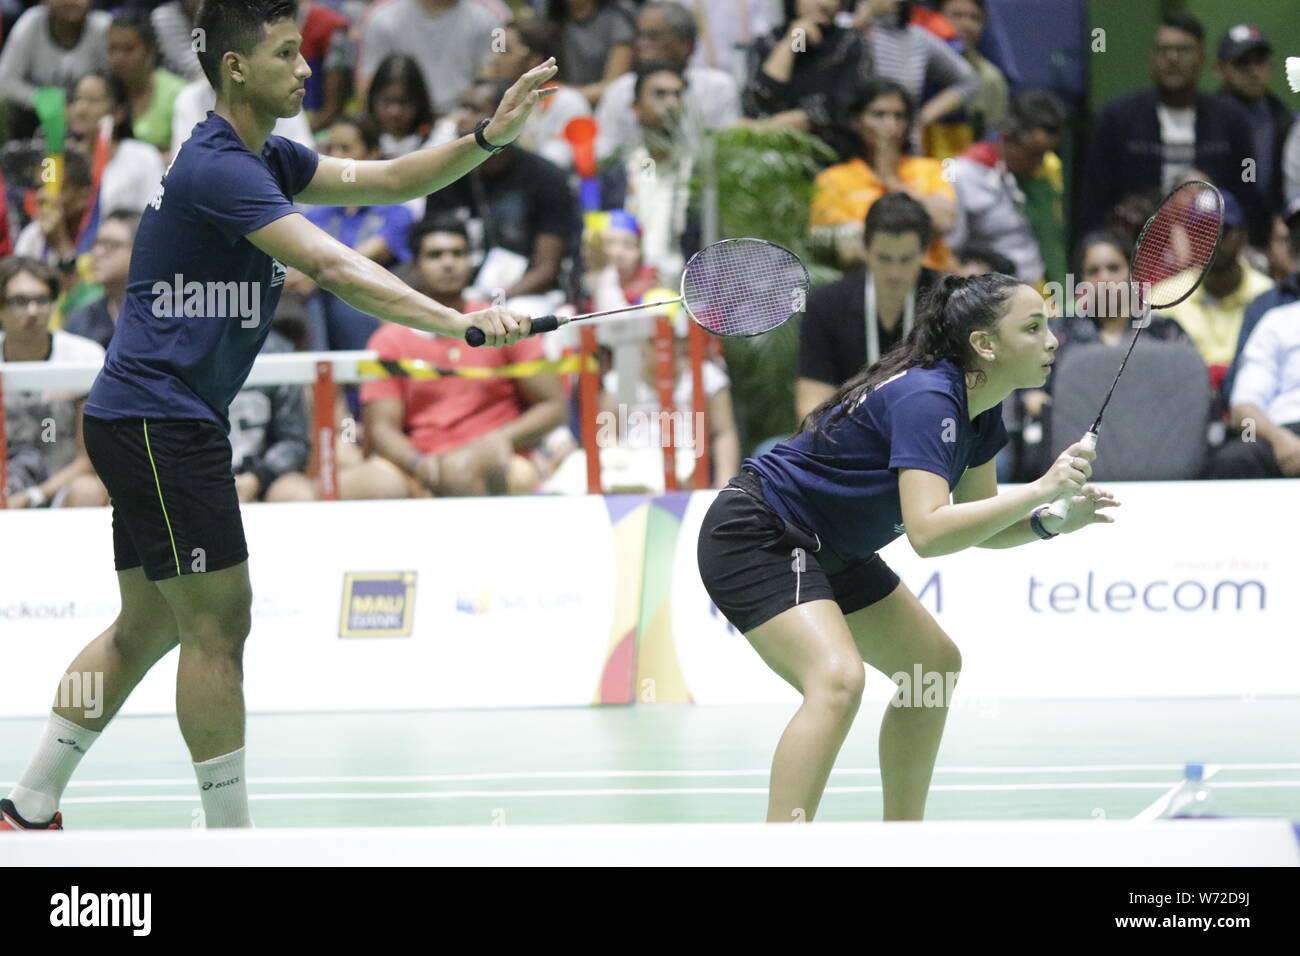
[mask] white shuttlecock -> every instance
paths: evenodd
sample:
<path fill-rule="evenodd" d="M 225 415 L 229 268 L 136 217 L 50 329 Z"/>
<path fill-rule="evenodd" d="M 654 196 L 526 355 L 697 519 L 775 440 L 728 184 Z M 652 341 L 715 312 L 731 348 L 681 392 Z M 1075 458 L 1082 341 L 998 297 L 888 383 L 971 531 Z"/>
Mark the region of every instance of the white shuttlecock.
<path fill-rule="evenodd" d="M 1292 92 L 1300 92 L 1300 57 L 1288 57 L 1286 60 L 1286 74 L 1288 83 Z"/>

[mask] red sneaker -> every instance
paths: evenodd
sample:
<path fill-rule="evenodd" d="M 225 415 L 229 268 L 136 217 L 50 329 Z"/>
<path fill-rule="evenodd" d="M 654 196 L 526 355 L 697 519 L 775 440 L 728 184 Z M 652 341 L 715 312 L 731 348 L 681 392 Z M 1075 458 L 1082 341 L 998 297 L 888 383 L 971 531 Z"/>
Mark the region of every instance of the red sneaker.
<path fill-rule="evenodd" d="M 0 831 L 9 830 L 63 830 L 61 812 L 56 812 L 51 820 L 45 823 L 31 823 L 22 818 L 18 813 L 13 803 L 8 798 L 0 799 Z"/>

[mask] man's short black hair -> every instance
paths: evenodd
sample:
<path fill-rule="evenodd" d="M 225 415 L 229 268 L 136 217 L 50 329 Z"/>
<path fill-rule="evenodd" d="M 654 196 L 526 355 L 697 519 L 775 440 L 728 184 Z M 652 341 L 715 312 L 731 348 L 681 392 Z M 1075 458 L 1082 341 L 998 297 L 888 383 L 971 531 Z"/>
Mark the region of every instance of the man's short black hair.
<path fill-rule="evenodd" d="M 957 259 L 963 266 L 973 262 L 983 263 L 988 266 L 992 272 L 1018 278 L 1016 266 L 1010 258 L 996 251 L 990 247 L 977 245 L 967 245 L 957 252 Z"/>
<path fill-rule="evenodd" d="M 221 60 L 225 53 L 232 51 L 248 56 L 265 35 L 265 26 L 286 18 L 296 18 L 298 5 L 295 0 L 204 0 L 196 18 L 197 39 L 201 41 L 197 56 L 204 73 L 212 87 L 220 94 Z"/>
<path fill-rule="evenodd" d="M 641 5 L 639 12 L 643 13 L 649 10 L 654 10 L 662 13 L 667 21 L 669 28 L 678 39 L 689 42 L 693 47 L 697 39 L 698 28 L 693 14 L 683 4 L 666 0 L 651 0 Z"/>
<path fill-rule="evenodd" d="M 90 164 L 84 155 L 79 152 L 70 149 L 65 152 L 63 159 L 63 187 L 91 189 L 92 181 Z"/>
<path fill-rule="evenodd" d="M 865 218 L 863 244 L 869 246 L 875 235 L 879 233 L 898 234 L 915 233 L 920 241 L 920 247 L 923 252 L 930 246 L 934 232 L 932 220 L 922 204 L 908 194 L 899 192 L 884 195 L 872 204 Z"/>
<path fill-rule="evenodd" d="M 1011 103 L 1007 118 L 1003 127 L 1004 133 L 1014 138 L 1022 138 L 1039 128 L 1052 135 L 1060 135 L 1067 114 L 1061 100 L 1054 94 L 1045 90 L 1028 90 L 1017 96 Z"/>
<path fill-rule="evenodd" d="M 634 96 L 634 102 L 639 101 L 644 84 L 649 77 L 660 72 L 668 72 L 677 76 L 685 87 L 686 81 L 682 65 L 666 60 L 657 60 L 638 65 L 635 71 Z"/>
<path fill-rule="evenodd" d="M 1204 28 L 1199 19 L 1191 14 L 1180 11 L 1173 11 L 1163 14 L 1159 22 L 1159 26 L 1177 29 L 1196 38 L 1198 44 L 1204 44 L 1205 35 Z"/>
<path fill-rule="evenodd" d="M 471 247 L 468 232 L 463 222 L 455 218 L 443 215 L 416 222 L 411 228 L 409 236 L 409 244 L 413 258 L 419 257 L 423 240 L 430 235 L 441 233 L 449 233 L 457 235 L 464 239 L 467 250 Z"/>
<path fill-rule="evenodd" d="M 60 292 L 60 279 L 55 270 L 39 260 L 20 256 L 11 256 L 0 261 L 0 304 L 7 305 L 8 285 L 13 278 L 22 273 L 29 274 L 46 285 L 52 299 L 58 299 Z"/>

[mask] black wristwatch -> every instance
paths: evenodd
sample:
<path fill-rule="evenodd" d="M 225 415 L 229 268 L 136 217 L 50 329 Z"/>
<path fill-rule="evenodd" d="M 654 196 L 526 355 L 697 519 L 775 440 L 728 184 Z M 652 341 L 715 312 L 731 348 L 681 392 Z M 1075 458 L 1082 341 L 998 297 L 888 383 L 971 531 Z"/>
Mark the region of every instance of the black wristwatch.
<path fill-rule="evenodd" d="M 500 152 L 506 148 L 509 144 L 505 144 L 500 146 L 496 146 L 487 141 L 484 135 L 484 131 L 491 121 L 485 118 L 473 129 L 473 134 L 479 146 L 490 153 L 495 154 Z"/>
<path fill-rule="evenodd" d="M 1041 518 L 1042 513 L 1048 510 L 1049 506 L 1044 505 L 1034 510 L 1030 516 L 1030 527 L 1039 538 L 1044 540 L 1048 540 L 1058 535 L 1061 532 L 1050 532 L 1043 526 Z"/>

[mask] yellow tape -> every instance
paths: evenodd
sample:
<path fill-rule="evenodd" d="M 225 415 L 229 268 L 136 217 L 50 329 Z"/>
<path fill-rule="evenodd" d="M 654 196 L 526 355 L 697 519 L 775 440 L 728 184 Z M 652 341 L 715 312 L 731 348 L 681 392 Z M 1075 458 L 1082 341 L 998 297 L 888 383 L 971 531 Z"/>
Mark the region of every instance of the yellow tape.
<path fill-rule="evenodd" d="M 441 369 L 423 360 L 360 360 L 357 364 L 357 371 L 364 376 L 377 379 L 397 377 L 419 380 L 436 380 L 444 377 L 487 378 L 501 377 L 518 378 L 530 377 L 543 374 L 572 374 L 582 370 L 581 356 L 575 354 L 558 359 L 538 359 L 515 364 L 495 367 L 469 367 L 450 369 Z M 599 366 L 594 356 L 586 356 L 586 371 L 597 372 Z"/>

